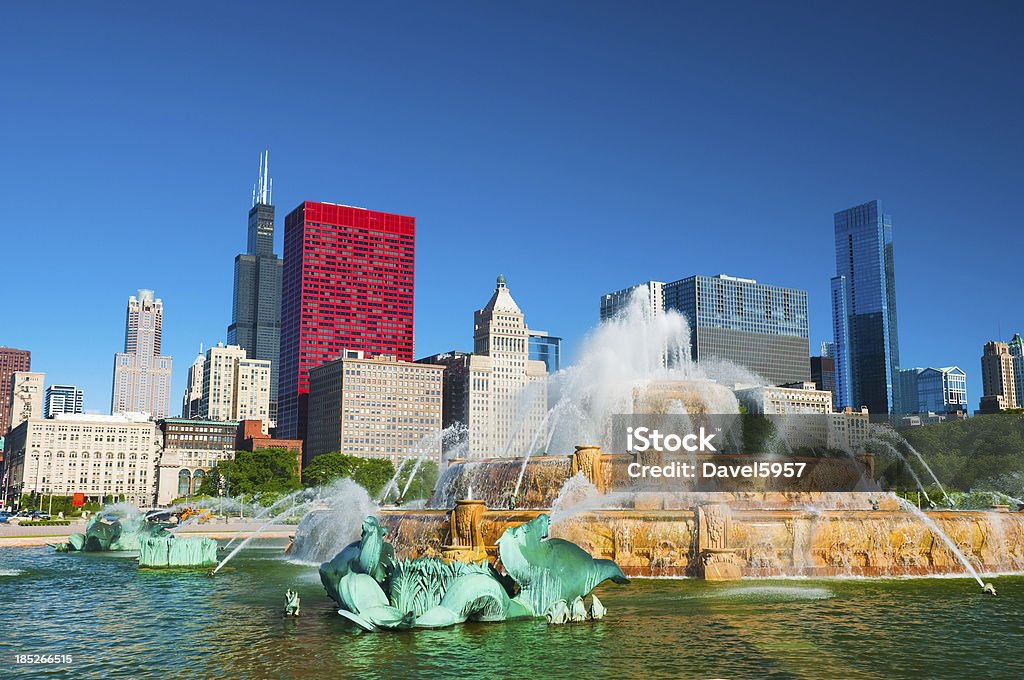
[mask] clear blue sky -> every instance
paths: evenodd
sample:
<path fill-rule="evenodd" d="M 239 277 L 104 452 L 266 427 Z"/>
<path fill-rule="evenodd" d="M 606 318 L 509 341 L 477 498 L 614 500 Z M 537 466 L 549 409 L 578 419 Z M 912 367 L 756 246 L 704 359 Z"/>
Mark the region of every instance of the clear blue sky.
<path fill-rule="evenodd" d="M 343 203 L 417 216 L 416 355 L 471 346 L 472 312 L 487 301 L 497 273 L 504 273 L 531 326 L 565 337 L 569 358 L 597 317 L 599 294 L 639 282 L 721 272 L 809 290 L 812 348 L 831 335 L 828 280 L 833 273 L 832 212 L 877 197 L 893 216 L 902 366 L 959 364 L 969 373 L 972 409 L 980 396 L 980 353 L 984 341 L 1022 329 L 1021 294 L 1022 88 L 1024 7 L 1018 3 L 539 3 L 377 3 L 376 7 L 274 3 L 65 3 L 7 3 L 0 28 L 2 220 L 0 344 L 31 349 L 34 369 L 85 389 L 87 410 L 109 410 L 112 357 L 122 344 L 125 300 L 138 288 L 153 288 L 165 303 L 164 348 L 175 360 L 173 401 L 179 404 L 186 371 L 200 344 L 224 340 L 230 317 L 233 257 L 244 249 L 246 217 L 260 150 L 270 148 L 280 244 L 284 215 L 304 199 Z"/>

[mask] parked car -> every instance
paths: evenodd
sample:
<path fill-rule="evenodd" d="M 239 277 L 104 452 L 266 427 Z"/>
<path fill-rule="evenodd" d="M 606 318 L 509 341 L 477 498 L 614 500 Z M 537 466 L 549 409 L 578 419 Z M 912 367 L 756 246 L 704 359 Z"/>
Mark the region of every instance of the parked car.
<path fill-rule="evenodd" d="M 31 513 L 31 517 L 36 520 L 51 520 L 51 515 L 47 512 L 40 510 L 38 510 Z"/>
<path fill-rule="evenodd" d="M 0 523 L 7 523 L 9 518 L 14 516 L 14 514 L 6 511 L 0 511 Z"/>

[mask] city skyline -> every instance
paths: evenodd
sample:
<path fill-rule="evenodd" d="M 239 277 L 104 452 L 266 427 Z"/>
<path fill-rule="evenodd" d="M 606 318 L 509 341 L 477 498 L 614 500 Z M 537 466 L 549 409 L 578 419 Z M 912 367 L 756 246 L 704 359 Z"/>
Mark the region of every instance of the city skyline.
<path fill-rule="evenodd" d="M 689 28 L 679 55 L 643 51 L 648 32 L 664 31 L 649 13 L 632 14 L 615 55 L 602 56 L 594 31 L 610 30 L 620 17 L 606 7 L 586 11 L 572 34 L 591 65 L 550 40 L 554 30 L 570 30 L 570 11 L 555 8 L 548 29 L 502 14 L 535 50 L 530 54 L 483 54 L 475 69 L 463 61 L 488 33 L 478 30 L 470 44 L 425 50 L 424 63 L 408 72 L 407 60 L 372 62 L 329 54 L 280 55 L 264 84 L 271 95 L 254 116 L 246 83 L 213 90 L 252 59 L 242 26 L 236 36 L 192 26 L 183 30 L 197 40 L 196 57 L 175 77 L 158 59 L 166 38 L 141 44 L 131 26 L 152 18 L 142 9 L 113 20 L 111 27 L 139 42 L 137 64 L 109 64 L 107 48 L 87 58 L 94 41 L 56 24 L 47 36 L 30 29 L 8 45 L 61 43 L 84 58 L 70 66 L 44 60 L 15 69 L 12 87 L 25 79 L 72 97 L 82 86 L 66 79 L 109 68 L 135 87 L 135 100 L 96 82 L 97 96 L 73 119 L 45 95 L 24 109 L 3 113 L 9 125 L 24 132 L 11 141 L 7 189 L 13 196 L 6 239 L 16 252 L 44 253 L 49 265 L 118 264 L 104 277 L 85 276 L 73 290 L 45 281 L 4 305 L 15 318 L 33 319 L 34 297 L 60 294 L 62 319 L 9 325 L 1 344 L 33 351 L 33 368 L 85 390 L 87 411 L 107 411 L 110 354 L 118 345 L 124 297 L 140 287 L 158 290 L 167 307 L 165 352 L 178 360 L 171 395 L 183 394 L 187 364 L 199 346 L 222 342 L 231 299 L 230 259 L 243 249 L 239 213 L 250 203 L 251 175 L 260 150 L 269 147 L 275 156 L 276 204 L 287 212 L 306 198 L 416 215 L 423 236 L 417 248 L 416 357 L 454 349 L 467 334 L 466 313 L 478 306 L 473 294 L 503 272 L 516 283 L 517 297 L 535 325 L 563 338 L 563 365 L 571 362 L 584 332 L 596 324 L 595 296 L 646 280 L 671 280 L 680 273 L 730 274 L 808 290 L 811 346 L 831 338 L 828 280 L 833 274 L 831 214 L 846 207 L 879 198 L 897 225 L 901 365 L 964 367 L 974 409 L 981 394 L 979 348 L 990 339 L 1005 340 L 1023 324 L 1019 301 L 990 300 L 978 292 L 981 277 L 992 290 L 1011 290 L 1013 273 L 986 266 L 991 249 L 968 228 L 978 224 L 998 230 L 1011 251 L 1020 246 L 1013 198 L 1022 176 L 1013 155 L 1020 98 L 997 85 L 1021 48 L 985 9 L 969 16 L 920 17 L 882 8 L 871 21 L 833 10 L 819 21 L 844 29 L 817 36 L 783 7 L 764 16 L 755 8 L 732 27 L 750 46 L 727 55 Z M 361 112 L 339 108 L 337 95 L 316 90 L 309 105 L 332 113 L 297 115 L 285 95 L 308 79 L 322 81 L 335 70 L 375 95 L 408 89 L 426 103 L 414 115 L 378 103 Z M 155 84 L 169 78 L 211 93 L 201 122 L 182 119 L 185 104 L 170 102 Z M 449 28 L 418 15 L 407 56 L 448 32 L 484 28 L 493 17 L 463 17 Z M 478 77 L 507 72 L 509 84 L 464 117 L 449 106 L 453 97 L 471 100 Z M 604 97 L 609 77 L 623 98 L 652 95 L 648 109 L 634 111 Z M 692 25 L 726 26 L 733 18 L 707 8 L 688 10 Z M 790 56 L 757 56 L 757 46 L 774 33 L 793 47 Z M 956 58 L 942 53 L 936 36 L 952 34 L 974 47 Z M 885 111 L 848 97 L 851 89 L 872 84 Z M 523 80 L 542 63 L 569 60 L 543 83 Z M 939 287 L 940 261 L 955 256 L 955 284 Z M 28 280 L 30 258 L 16 258 L 8 265 L 15 280 Z M 77 328 L 75 353 L 59 338 L 64 325 Z M 651 90 L 668 72 L 680 78 L 677 89 Z M 432 74 L 454 70 L 469 80 L 457 86 Z M 539 105 L 550 124 L 531 125 L 526 114 Z M 727 92 L 713 84 L 728 73 L 735 87 Z M 945 313 L 952 304 L 963 314 L 953 326 Z M 983 120 L 967 102 L 988 101 Z M 907 63 L 906 71 L 884 72 L 883 64 Z M 141 114 L 168 104 L 166 111 L 152 120 Z M 366 10 L 369 23 L 395 19 Z M 443 120 L 428 105 L 448 103 Z M 907 26 L 923 21 L 930 30 L 907 32 Z M 43 216 L 28 213 L 31 205 L 48 205 Z M 161 209 L 174 186 L 174 210 Z M 806 113 L 799 108 L 811 89 L 815 93 Z M 228 21 L 214 9 L 211 28 Z M 771 77 L 787 67 L 791 83 Z M 39 14 L 34 8 L 17 7 L 15 14 Z M 20 25 L 45 25 L 27 15 Z M 82 224 L 82 214 L 104 215 Z M 141 234 L 155 243 L 139 248 Z M 83 12 L 79 24 L 96 26 Z M 625 223 L 629 238 L 616 238 Z"/>

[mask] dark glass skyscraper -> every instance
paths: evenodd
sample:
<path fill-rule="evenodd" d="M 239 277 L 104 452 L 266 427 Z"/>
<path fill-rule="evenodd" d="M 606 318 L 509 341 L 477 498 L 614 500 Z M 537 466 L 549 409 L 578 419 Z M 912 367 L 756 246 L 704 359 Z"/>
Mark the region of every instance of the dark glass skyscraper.
<path fill-rule="evenodd" d="M 900 400 L 899 357 L 895 293 L 892 225 L 890 216 L 883 214 L 880 201 L 873 201 L 835 213 L 834 220 L 836 259 L 836 275 L 831 281 L 834 332 L 835 336 L 836 403 L 838 408 L 866 406 L 871 414 L 890 414 L 899 410 Z"/>
<path fill-rule="evenodd" d="M 228 328 L 227 341 L 229 345 L 237 345 L 245 350 L 249 358 L 271 361 L 270 406 L 270 420 L 276 425 L 280 339 L 282 260 L 274 252 L 274 223 L 275 211 L 272 202 L 272 183 L 268 171 L 268 152 L 261 154 L 259 178 L 253 192 L 252 206 L 248 216 L 248 235 L 247 252 L 235 257 L 232 321 Z"/>

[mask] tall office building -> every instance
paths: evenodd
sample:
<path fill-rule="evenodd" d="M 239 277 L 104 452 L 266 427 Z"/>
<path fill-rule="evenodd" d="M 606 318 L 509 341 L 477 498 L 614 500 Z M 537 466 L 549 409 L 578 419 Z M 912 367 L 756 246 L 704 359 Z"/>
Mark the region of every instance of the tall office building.
<path fill-rule="evenodd" d="M 257 183 L 253 190 L 252 205 L 248 215 L 248 235 L 247 252 L 236 256 L 234 267 L 234 285 L 231 323 L 228 328 L 227 344 L 244 348 L 249 359 L 271 361 L 270 419 L 276 421 L 281 325 L 281 297 L 283 262 L 274 252 L 274 229 L 275 209 L 272 203 L 272 180 L 268 174 L 268 151 L 260 156 L 260 170 Z"/>
<path fill-rule="evenodd" d="M 665 283 L 656 281 L 649 281 L 631 287 L 603 295 L 600 301 L 600 321 L 606 321 L 625 311 L 632 302 L 635 296 L 639 295 L 644 299 L 647 309 L 651 315 L 658 315 L 665 309 L 664 288 Z"/>
<path fill-rule="evenodd" d="M 271 361 L 249 359 L 245 350 L 237 346 L 219 344 L 209 348 L 203 363 L 202 392 L 199 408 L 199 417 L 213 421 L 224 421 L 261 420 L 265 434 L 270 426 L 270 391 Z"/>
<path fill-rule="evenodd" d="M 1019 333 L 1016 333 L 1008 344 L 1008 348 L 1009 352 L 1012 357 L 1014 382 L 1015 388 L 1015 396 L 1018 407 L 1024 407 L 1024 340 Z"/>
<path fill-rule="evenodd" d="M 899 376 L 900 381 L 901 404 L 900 413 L 905 414 L 936 414 L 965 413 L 967 409 L 967 380 L 965 372 L 955 365 L 950 367 L 901 369 Z"/>
<path fill-rule="evenodd" d="M 876 200 L 835 213 L 834 220 L 836 275 L 831 281 L 836 368 L 836 384 L 837 406 L 858 409 L 865 405 L 871 414 L 890 414 L 898 410 L 900 402 L 899 357 L 893 250 L 893 235 L 891 217 L 883 213 L 880 202 Z"/>
<path fill-rule="evenodd" d="M 549 374 L 557 372 L 560 368 L 560 346 L 561 338 L 549 335 L 547 331 L 530 330 L 528 340 L 528 358 L 532 360 L 543 361 Z"/>
<path fill-rule="evenodd" d="M 304 201 L 285 220 L 277 437 L 305 440 L 309 369 L 340 357 L 345 350 L 363 351 L 369 355 L 392 354 L 400 361 L 413 360 L 413 300 L 415 244 L 415 218 L 342 205 Z"/>
<path fill-rule="evenodd" d="M 45 391 L 43 414 L 45 418 L 52 418 L 59 414 L 81 414 L 83 411 L 84 391 L 72 385 L 50 385 Z"/>
<path fill-rule="evenodd" d="M 732 277 L 722 274 L 717 276 L 693 276 L 664 285 L 665 310 L 674 309 L 685 315 L 689 321 L 691 336 L 690 346 L 692 359 L 697 362 L 715 358 L 727 360 L 758 375 L 770 386 L 808 381 L 810 377 L 808 327 L 807 294 L 804 290 L 759 284 L 755 280 Z"/>
<path fill-rule="evenodd" d="M 115 353 L 111 410 L 114 415 L 128 413 L 148 413 L 155 419 L 164 418 L 169 414 L 172 358 L 161 354 L 163 300 L 155 298 L 152 290 L 138 290 L 138 296 L 131 296 L 127 306 L 124 351 Z"/>
<path fill-rule="evenodd" d="M 31 371 L 31 351 L 5 347 L 0 347 L 0 436 L 5 435 L 10 429 L 12 408 L 11 393 L 11 378 L 14 372 L 21 371 Z"/>
<path fill-rule="evenodd" d="M 1014 371 L 1014 358 L 1011 354 L 1007 343 L 996 341 L 990 341 L 984 345 L 983 356 L 981 357 L 983 392 L 980 409 L 984 413 L 991 413 L 1019 407 Z"/>
<path fill-rule="evenodd" d="M 12 405 L 10 427 L 12 431 L 22 423 L 32 418 L 43 418 L 45 374 L 40 372 L 17 371 L 12 374 L 10 382 L 11 386 L 10 401 Z"/>
<path fill-rule="evenodd" d="M 467 424 L 470 384 L 469 378 L 473 354 L 454 350 L 449 352 L 441 353 L 418 359 L 417 363 L 444 366 L 442 386 L 442 428 L 446 429 L 457 423 Z M 464 443 L 454 436 L 447 438 L 443 444 L 449 449 L 454 448 Z"/>
<path fill-rule="evenodd" d="M 444 391 L 447 398 L 457 395 L 459 403 L 447 403 L 445 420 L 462 422 L 468 429 L 468 454 L 478 456 L 522 455 L 543 448 L 544 419 L 547 409 L 547 369 L 543 361 L 529 359 L 528 345 L 529 331 L 522 312 L 510 293 L 503 276 L 499 276 L 492 296 L 484 307 L 474 313 L 474 351 L 472 355 L 450 354 L 447 359 L 421 361 L 449 366 L 444 379 L 446 385 L 460 378 L 463 384 Z"/>
<path fill-rule="evenodd" d="M 183 398 L 181 416 L 185 419 L 199 418 L 203 387 L 203 377 L 205 361 L 205 357 L 200 346 L 200 352 L 188 370 L 185 391 Z"/>
<path fill-rule="evenodd" d="M 442 366 L 400 361 L 393 355 L 366 357 L 363 351 L 346 351 L 340 358 L 310 369 L 309 378 L 309 414 L 307 434 L 306 463 L 322 453 L 337 451 L 353 456 L 388 459 L 398 465 L 402 458 L 425 456 L 440 463 L 442 444 L 440 435 L 442 418 Z"/>

